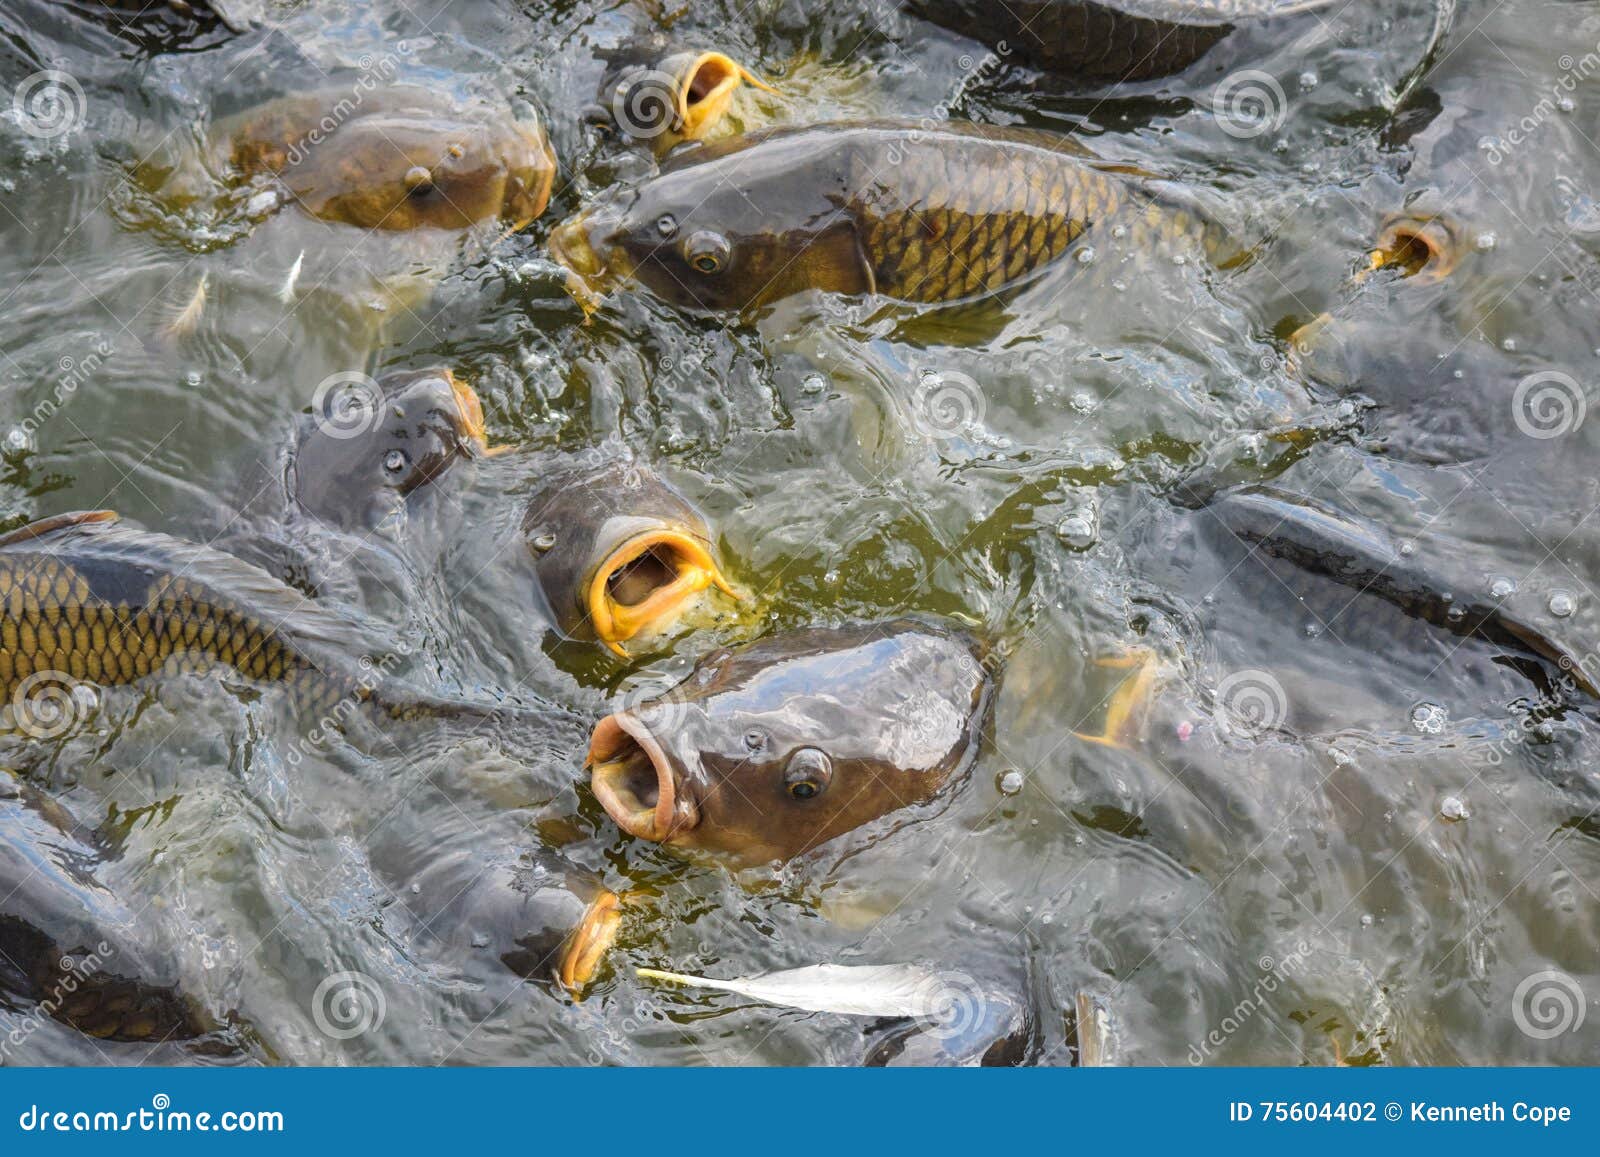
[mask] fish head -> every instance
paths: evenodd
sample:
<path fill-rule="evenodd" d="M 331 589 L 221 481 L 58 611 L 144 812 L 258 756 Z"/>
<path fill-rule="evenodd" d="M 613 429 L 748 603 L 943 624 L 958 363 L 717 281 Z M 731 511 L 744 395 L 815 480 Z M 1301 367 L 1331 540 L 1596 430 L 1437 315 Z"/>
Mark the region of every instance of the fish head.
<path fill-rule="evenodd" d="M 482 406 L 475 392 L 445 367 L 389 373 L 375 381 L 357 376 L 315 400 L 312 420 L 302 428 L 292 459 L 292 487 L 297 506 L 321 520 L 344 528 L 374 528 L 412 495 L 440 479 L 461 462 L 481 456 L 486 448 Z"/>
<path fill-rule="evenodd" d="M 536 112 L 526 105 L 509 110 L 469 101 L 451 102 L 439 95 L 402 86 L 352 107 L 348 96 L 308 124 L 286 147 L 279 138 L 270 153 L 261 153 L 259 145 L 235 145 L 235 161 L 242 169 L 266 168 L 276 173 L 302 209 L 318 218 L 375 230 L 400 231 L 425 228 L 455 230 L 502 219 L 518 229 L 540 215 L 548 201 L 557 164 Z M 287 131 L 291 124 L 274 120 L 278 132 Z"/>
<path fill-rule="evenodd" d="M 628 42 L 603 54 L 608 64 L 597 93 L 595 118 L 613 125 L 624 137 L 646 144 L 660 156 L 687 140 L 701 140 L 725 119 L 738 89 L 746 83 L 770 92 L 771 88 L 727 54 L 716 50 L 685 49 L 657 33 Z"/>
<path fill-rule="evenodd" d="M 543 596 L 557 628 L 570 637 L 595 637 L 615 653 L 626 657 L 628 642 L 656 637 L 671 629 L 712 587 L 733 598 L 739 597 L 721 570 L 704 516 L 676 491 L 640 465 L 618 461 L 554 473 L 528 502 L 523 528 Z"/>
<path fill-rule="evenodd" d="M 711 852 L 741 865 L 791 859 L 889 813 L 932 797 L 974 758 L 991 685 L 970 639 L 908 620 L 874 626 L 808 630 L 709 655 L 684 682 L 660 698 L 615 712 L 596 725 L 588 755 L 593 793 L 614 821 L 629 834 L 678 848 Z"/>
<path fill-rule="evenodd" d="M 697 312 L 747 312 L 807 289 L 852 294 L 872 292 L 875 283 L 846 203 L 843 178 L 828 155 L 809 157 L 805 133 L 761 144 L 759 153 L 745 138 L 694 148 L 664 166 L 659 176 L 583 211 L 556 229 L 550 241 L 551 255 L 569 270 L 569 288 L 579 300 L 591 305 L 616 285 L 634 280 L 665 301 Z"/>

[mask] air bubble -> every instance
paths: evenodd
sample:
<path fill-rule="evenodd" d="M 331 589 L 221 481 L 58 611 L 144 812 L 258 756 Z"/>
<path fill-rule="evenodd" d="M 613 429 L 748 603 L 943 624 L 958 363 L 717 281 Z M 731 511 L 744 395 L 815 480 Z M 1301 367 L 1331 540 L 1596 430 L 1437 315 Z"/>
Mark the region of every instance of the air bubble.
<path fill-rule="evenodd" d="M 1552 615 L 1562 618 L 1567 617 L 1574 613 L 1576 606 L 1575 599 L 1569 592 L 1562 590 L 1551 592 L 1548 601 L 1548 609 Z"/>
<path fill-rule="evenodd" d="M 14 452 L 26 451 L 31 448 L 31 439 L 28 433 L 20 427 L 12 427 L 5 436 L 5 444 L 7 449 Z"/>
<path fill-rule="evenodd" d="M 1464 800 L 1455 796 L 1449 796 L 1441 801 L 1439 809 L 1441 817 L 1449 821 L 1461 821 L 1469 818 L 1469 810 Z"/>
<path fill-rule="evenodd" d="M 1498 599 L 1505 599 L 1515 592 L 1517 588 L 1516 583 L 1508 577 L 1500 576 L 1492 580 L 1489 590 L 1491 597 Z"/>
<path fill-rule="evenodd" d="M 820 373 L 809 373 L 802 379 L 801 387 L 803 392 L 812 395 L 819 394 L 825 390 L 828 380 Z"/>
<path fill-rule="evenodd" d="M 1411 716 L 1412 725 L 1418 732 L 1426 734 L 1440 734 L 1444 729 L 1448 718 L 1446 709 L 1438 704 L 1428 703 L 1420 703 L 1412 709 Z"/>
<path fill-rule="evenodd" d="M 1497 244 L 1497 236 L 1492 232 L 1485 232 L 1478 235 L 1475 243 L 1478 250 L 1487 252 L 1495 248 Z"/>
<path fill-rule="evenodd" d="M 1078 263 L 1086 265 L 1093 263 L 1096 257 L 1095 250 L 1091 246 L 1086 246 L 1076 252 L 1075 257 Z"/>
<path fill-rule="evenodd" d="M 1020 793 L 1024 785 L 1024 777 L 1020 771 L 1013 769 L 1005 772 L 997 777 L 996 785 L 1001 794 L 1007 796 L 1014 796 Z"/>

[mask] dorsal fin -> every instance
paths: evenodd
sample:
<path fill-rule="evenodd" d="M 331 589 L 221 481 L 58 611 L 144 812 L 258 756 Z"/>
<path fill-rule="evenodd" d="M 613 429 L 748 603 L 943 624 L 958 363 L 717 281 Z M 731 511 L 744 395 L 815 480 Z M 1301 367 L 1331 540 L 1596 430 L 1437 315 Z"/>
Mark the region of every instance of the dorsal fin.
<path fill-rule="evenodd" d="M 0 548 L 22 542 L 34 541 L 62 530 L 85 525 L 115 523 L 121 519 L 116 512 L 108 510 L 95 510 L 62 513 L 37 520 L 0 536 Z"/>

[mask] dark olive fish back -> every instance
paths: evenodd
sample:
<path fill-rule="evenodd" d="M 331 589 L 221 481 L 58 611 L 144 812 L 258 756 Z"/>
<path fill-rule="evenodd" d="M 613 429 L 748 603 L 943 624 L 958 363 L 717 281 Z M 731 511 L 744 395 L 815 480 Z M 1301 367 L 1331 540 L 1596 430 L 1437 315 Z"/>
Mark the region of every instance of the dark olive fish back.
<path fill-rule="evenodd" d="M 1174 74 L 1190 66 L 1242 22 L 1312 10 L 1327 5 L 1332 0 L 1006 0 L 1005 4 L 978 0 L 910 0 L 910 10 L 933 22 L 1020 56 L 1043 67 L 1091 80 L 1142 80 Z"/>
<path fill-rule="evenodd" d="M 43 682 L 72 680 L 121 685 L 160 671 L 196 671 L 220 662 L 253 679 L 284 683 L 302 710 L 327 710 L 348 696 L 364 701 L 372 692 L 353 670 L 360 636 L 353 626 L 260 571 L 221 553 L 118 525 L 107 511 L 41 520 L 0 540 L 0 693 L 9 703 Z"/>
<path fill-rule="evenodd" d="M 31 1002 L 41 1013 L 97 1039 L 121 1041 L 187 1040 L 208 1031 L 196 1010 L 177 988 L 174 962 L 148 936 L 149 921 L 105 887 L 94 872 L 104 853 L 97 838 L 77 824 L 56 805 L 8 773 L 0 772 L 0 995 Z M 0 1041 L 0 1060 L 6 1059 L 10 1039 Z"/>

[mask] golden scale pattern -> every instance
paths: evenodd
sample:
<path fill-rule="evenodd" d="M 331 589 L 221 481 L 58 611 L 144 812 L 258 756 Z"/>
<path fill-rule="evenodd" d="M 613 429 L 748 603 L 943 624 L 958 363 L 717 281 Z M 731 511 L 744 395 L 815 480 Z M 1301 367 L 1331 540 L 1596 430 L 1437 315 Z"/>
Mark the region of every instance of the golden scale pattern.
<path fill-rule="evenodd" d="M 969 140 L 952 149 L 908 145 L 902 171 L 895 178 L 894 206 L 885 183 L 867 179 L 863 243 L 876 274 L 880 292 L 910 300 L 944 303 L 997 291 L 1061 256 L 1087 229 L 1112 217 L 1130 216 L 1134 225 L 1154 224 L 1164 234 L 1182 234 L 1196 225 L 1191 219 L 1146 222 L 1150 214 L 1127 213 L 1129 198 L 1118 180 L 1069 156 L 1041 157 L 1045 150 L 1027 149 L 1020 155 L 1013 145 Z"/>
<path fill-rule="evenodd" d="M 111 604 L 95 597 L 87 580 L 67 563 L 46 554 L 0 559 L 0 693 L 7 702 L 32 674 L 54 671 L 75 680 L 103 684 L 127 684 L 155 672 L 199 672 L 220 662 L 255 680 L 284 683 L 301 710 L 327 710 L 347 695 L 366 696 L 360 686 L 317 669 L 278 637 L 274 629 L 219 603 L 214 592 L 186 578 L 162 575 L 151 578 L 144 602 Z"/>

